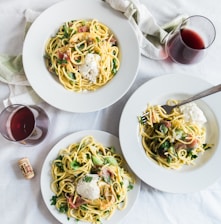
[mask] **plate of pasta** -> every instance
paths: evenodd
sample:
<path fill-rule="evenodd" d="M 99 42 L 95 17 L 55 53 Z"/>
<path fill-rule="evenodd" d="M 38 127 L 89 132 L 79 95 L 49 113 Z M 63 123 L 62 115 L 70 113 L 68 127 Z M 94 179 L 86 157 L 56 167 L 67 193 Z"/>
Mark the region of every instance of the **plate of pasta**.
<path fill-rule="evenodd" d="M 44 162 L 41 174 L 41 190 L 44 202 L 53 216 L 62 223 L 91 223 L 95 224 L 106 223 L 117 223 L 131 210 L 140 192 L 140 181 L 127 165 L 122 155 L 118 138 L 106 132 L 95 130 L 87 130 L 74 133 L 67 136 L 60 141 L 51 149 Z"/>
<path fill-rule="evenodd" d="M 33 23 L 29 29 L 25 38 L 23 49 L 23 62 L 25 73 L 30 84 L 34 90 L 44 101 L 57 108 L 65 111 L 74 112 L 90 112 L 99 110 L 107 107 L 111 105 L 121 98 L 128 90 L 134 81 L 136 77 L 140 59 L 140 50 L 136 34 L 128 19 L 121 13 L 111 8 L 103 1 L 97 0 L 93 1 L 89 0 L 75 1 L 69 0 L 65 0 L 50 7 L 40 14 Z"/>
<path fill-rule="evenodd" d="M 221 136 L 219 131 L 221 123 L 220 110 L 216 103 L 221 94 L 215 94 L 185 105 L 175 108 L 171 114 L 166 114 L 161 105 L 168 104 L 172 105 L 176 104 L 180 101 L 211 87 L 211 84 L 197 77 L 184 74 L 169 74 L 152 79 L 140 86 L 130 98 L 124 107 L 120 121 L 119 132 L 119 137 L 122 151 L 127 161 L 131 168 L 144 182 L 157 189 L 168 192 L 179 193 L 184 193 L 198 191 L 212 184 L 220 175 L 219 171 L 221 167 L 219 159 L 221 155 L 220 145 L 219 140 Z"/>

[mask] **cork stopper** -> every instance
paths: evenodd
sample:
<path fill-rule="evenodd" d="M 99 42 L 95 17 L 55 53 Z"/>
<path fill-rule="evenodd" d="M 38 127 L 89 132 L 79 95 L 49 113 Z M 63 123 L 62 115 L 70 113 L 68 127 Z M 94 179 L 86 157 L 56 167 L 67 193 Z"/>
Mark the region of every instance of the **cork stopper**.
<path fill-rule="evenodd" d="M 26 179 L 30 179 L 34 177 L 34 172 L 29 160 L 26 156 L 25 158 L 20 159 L 18 162 L 18 164 L 21 170 L 23 175 Z"/>

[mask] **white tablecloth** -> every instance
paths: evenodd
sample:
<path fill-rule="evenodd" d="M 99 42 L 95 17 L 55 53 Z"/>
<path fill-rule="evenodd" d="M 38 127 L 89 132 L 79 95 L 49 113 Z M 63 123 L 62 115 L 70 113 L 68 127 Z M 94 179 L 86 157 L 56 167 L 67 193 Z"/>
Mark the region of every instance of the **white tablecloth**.
<path fill-rule="evenodd" d="M 70 133 L 81 130 L 92 129 L 96 129 L 106 131 L 118 136 L 119 121 L 122 110 L 126 102 L 133 92 L 143 83 L 155 77 L 171 73 L 184 73 L 194 75 L 206 80 L 213 84 L 217 84 L 221 83 L 221 12 L 220 0 L 214 0 L 210 1 L 206 0 L 156 0 L 142 0 L 155 17 L 159 24 L 164 24 L 180 13 L 192 15 L 199 14 L 209 17 L 215 25 L 217 33 L 216 39 L 207 56 L 200 64 L 186 66 L 167 62 L 169 61 L 155 61 L 142 57 L 137 77 L 134 83 L 126 95 L 113 105 L 100 111 L 83 114 L 78 114 L 61 111 L 45 103 L 39 105 L 45 108 L 50 118 L 51 123 L 50 132 L 44 142 L 34 147 L 25 147 L 10 143 L 0 136 L 0 209 L 1 213 L 0 218 L 0 223 L 9 224 L 15 223 L 22 224 L 45 224 L 49 223 L 58 224 L 59 222 L 50 214 L 43 201 L 40 189 L 40 174 L 42 165 L 46 156 L 54 144 Z M 142 183 L 141 192 L 132 211 L 121 223 L 124 224 L 132 224 L 137 223 L 144 224 L 149 223 L 160 224 L 164 223 L 177 224 L 193 224 L 197 223 L 206 224 L 210 224 L 221 223 L 221 179 L 218 179 L 215 183 L 199 192 L 184 194 L 175 194 L 162 192 L 152 188 L 146 184 Z M 15 55 L 21 53 L 22 49 L 24 28 L 25 22 L 23 14 L 24 10 L 28 8 L 41 11 L 61 0 L 0 0 L 0 25 L 1 29 L 0 48 L 0 53 L 11 54 Z M 28 156 L 35 171 L 35 177 L 31 180 L 25 180 L 16 163 L 20 158 Z M 0 109 L 4 108 L 1 101 L 8 96 L 8 86 L 0 82 Z"/>

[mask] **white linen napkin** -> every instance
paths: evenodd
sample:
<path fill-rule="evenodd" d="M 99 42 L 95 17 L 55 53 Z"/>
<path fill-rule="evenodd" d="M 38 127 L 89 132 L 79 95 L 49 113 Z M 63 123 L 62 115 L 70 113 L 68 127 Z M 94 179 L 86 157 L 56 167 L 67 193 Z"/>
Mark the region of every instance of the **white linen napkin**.
<path fill-rule="evenodd" d="M 171 21 L 166 24 L 162 26 L 158 25 L 155 19 L 147 8 L 138 0 L 103 0 L 106 2 L 114 9 L 123 12 L 125 16 L 129 19 L 137 35 L 141 51 L 141 54 L 149 58 L 156 60 L 162 60 L 167 58 L 168 56 L 164 48 L 166 39 L 169 33 L 177 28 L 187 17 L 187 15 L 180 15 Z"/>
<path fill-rule="evenodd" d="M 4 100 L 3 103 L 5 107 L 11 104 L 24 104 L 28 105 L 35 104 L 42 102 L 42 99 L 34 92 L 26 78 L 23 68 L 22 59 L 22 55 L 15 56 L 1 55 L 0 56 L 0 81 L 4 83 L 8 84 L 10 93 L 7 99 Z M 26 20 L 25 35 L 27 31 L 31 24 L 40 13 L 29 9 L 25 11 L 24 16 Z"/>

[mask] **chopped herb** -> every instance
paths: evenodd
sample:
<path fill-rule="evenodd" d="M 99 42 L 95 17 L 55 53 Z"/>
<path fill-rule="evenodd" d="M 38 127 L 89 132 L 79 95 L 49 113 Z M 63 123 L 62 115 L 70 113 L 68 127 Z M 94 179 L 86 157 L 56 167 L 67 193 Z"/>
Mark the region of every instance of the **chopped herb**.
<path fill-rule="evenodd" d="M 113 60 L 113 64 L 112 73 L 115 75 L 117 72 L 117 62 L 115 58 Z"/>
<path fill-rule="evenodd" d="M 108 149 L 110 152 L 115 153 L 115 151 L 116 151 L 114 146 L 110 146 L 112 147 L 108 147 Z"/>
<path fill-rule="evenodd" d="M 165 142 L 161 144 L 160 148 L 167 149 L 170 147 L 170 142 L 169 141 L 165 141 Z"/>
<path fill-rule="evenodd" d="M 72 169 L 76 170 L 80 167 L 80 163 L 75 160 L 70 163 L 72 164 L 70 164 Z"/>
<path fill-rule="evenodd" d="M 164 134 L 166 134 L 168 131 L 168 129 L 165 124 L 160 124 L 159 129 L 160 132 Z"/>
<path fill-rule="evenodd" d="M 204 145 L 203 143 L 203 149 L 206 150 L 211 149 L 213 147 L 210 145 L 205 143 Z"/>
<path fill-rule="evenodd" d="M 60 171 L 62 171 L 63 173 L 64 169 L 63 164 L 61 161 L 56 161 L 55 163 L 56 167 L 58 167 Z"/>
<path fill-rule="evenodd" d="M 170 142 L 169 141 L 165 141 L 165 142 L 161 144 L 159 148 L 157 150 L 158 155 L 160 155 L 160 157 L 165 158 L 169 157 L 164 153 L 167 153 L 169 148 L 170 148 Z M 169 160 L 168 162 L 170 162 Z"/>
<path fill-rule="evenodd" d="M 127 188 L 128 191 L 132 190 L 134 186 L 130 183 Z"/>
<path fill-rule="evenodd" d="M 168 150 L 169 153 L 177 155 L 176 154 L 176 152 L 174 146 L 170 146 Z"/>
<path fill-rule="evenodd" d="M 80 50 L 84 49 L 85 45 L 84 43 L 79 45 L 76 47 Z"/>
<path fill-rule="evenodd" d="M 87 205 L 81 205 L 80 208 L 85 211 L 89 209 L 88 208 Z"/>
<path fill-rule="evenodd" d="M 55 159 L 58 160 L 62 160 L 64 156 L 60 155 Z"/>
<path fill-rule="evenodd" d="M 175 138 L 178 139 L 182 139 L 183 138 L 183 134 L 184 132 L 180 129 L 176 129 L 175 132 Z"/>
<path fill-rule="evenodd" d="M 106 163 L 113 165 L 118 165 L 117 161 L 113 156 L 109 156 L 105 158 L 105 163 L 108 164 Z"/>
<path fill-rule="evenodd" d="M 58 64 L 66 64 L 67 62 L 67 60 L 65 59 L 57 59 Z"/>
<path fill-rule="evenodd" d="M 195 153 L 194 155 L 192 150 L 194 149 L 190 149 L 188 152 L 187 157 L 191 157 L 191 160 L 196 159 L 198 157 Z"/>
<path fill-rule="evenodd" d="M 68 205 L 66 204 L 62 204 L 59 208 L 59 212 L 62 213 L 66 213 L 68 210 Z"/>
<path fill-rule="evenodd" d="M 92 156 L 92 160 L 94 164 L 99 166 L 103 165 L 103 161 L 97 156 Z"/>
<path fill-rule="evenodd" d="M 69 72 L 68 75 L 71 79 L 75 80 L 76 78 L 75 74 L 71 72 Z"/>
<path fill-rule="evenodd" d="M 55 195 L 53 196 L 52 197 L 50 200 L 51 202 L 51 205 L 56 205 L 57 200 L 57 196 Z"/>
<path fill-rule="evenodd" d="M 64 37 L 67 38 L 69 37 L 69 31 L 68 33 L 69 29 L 68 26 L 66 24 L 63 26 L 64 32 Z"/>
<path fill-rule="evenodd" d="M 93 177 L 92 179 L 92 176 L 88 176 L 86 175 L 83 179 L 84 182 L 88 182 L 88 183 L 92 181 Z"/>
<path fill-rule="evenodd" d="M 113 51 L 113 55 L 116 55 L 118 53 L 115 51 Z"/>
<path fill-rule="evenodd" d="M 167 157 L 167 163 L 170 164 L 172 162 L 172 158 L 169 154 Z"/>
<path fill-rule="evenodd" d="M 105 182 L 109 184 L 112 182 L 110 175 L 107 175 L 103 176 L 104 183 Z"/>
<path fill-rule="evenodd" d="M 110 210 L 107 210 L 103 213 L 107 214 L 110 213 Z"/>
<path fill-rule="evenodd" d="M 196 159 L 198 156 L 194 154 L 191 156 L 191 159 Z"/>

